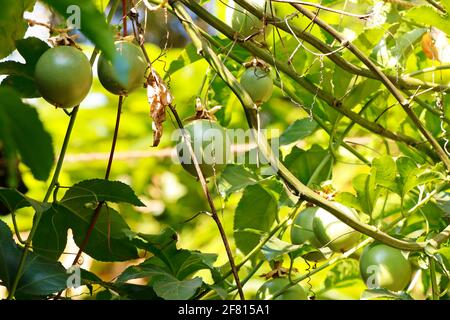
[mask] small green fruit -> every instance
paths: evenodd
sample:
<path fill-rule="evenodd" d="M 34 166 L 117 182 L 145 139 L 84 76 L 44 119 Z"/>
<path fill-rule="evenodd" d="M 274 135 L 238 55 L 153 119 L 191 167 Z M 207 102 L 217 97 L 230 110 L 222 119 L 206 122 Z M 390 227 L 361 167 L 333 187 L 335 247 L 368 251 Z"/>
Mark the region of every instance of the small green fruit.
<path fill-rule="evenodd" d="M 321 245 L 315 234 L 313 230 L 313 221 L 316 213 L 319 209 L 319 207 L 308 207 L 299 213 L 296 217 L 291 227 L 291 242 L 297 245 L 308 244 L 316 248 L 320 248 Z M 307 260 L 312 261 L 320 261 L 326 258 L 321 251 L 315 251 L 306 254 L 302 257 Z"/>
<path fill-rule="evenodd" d="M 244 71 L 241 77 L 240 82 L 242 86 L 248 93 L 252 99 L 255 104 L 260 104 L 265 102 L 270 99 L 273 91 L 273 81 L 271 77 L 270 71 L 264 69 L 260 67 L 250 67 Z"/>
<path fill-rule="evenodd" d="M 55 106 L 63 108 L 71 108 L 80 104 L 88 94 L 92 84 L 92 69 L 89 61 L 85 55 L 79 50 L 73 47 L 64 46 L 48 49 L 39 59 L 36 65 L 35 72 L 35 81 L 38 89 L 44 99 Z"/>
<path fill-rule="evenodd" d="M 347 250 L 356 245 L 360 238 L 361 234 L 338 219 L 333 214 L 321 208 L 316 212 L 313 222 L 313 229 L 316 236 L 322 246 L 327 246 L 332 250 L 336 252 L 342 252 Z M 334 205 L 338 207 L 350 217 L 359 220 L 359 217 L 355 211 L 339 203 L 334 202 Z"/>
<path fill-rule="evenodd" d="M 210 177 L 221 172 L 226 165 L 230 156 L 230 141 L 225 129 L 215 121 L 204 119 L 199 119 L 188 123 L 184 128 L 189 135 L 191 140 L 191 145 L 198 161 L 202 172 L 205 178 Z M 180 140 L 177 146 L 177 154 L 183 168 L 191 174 L 197 177 L 197 173 L 189 152 L 188 146 L 180 134 Z"/>
<path fill-rule="evenodd" d="M 145 79 L 145 72 L 147 68 L 147 65 L 145 57 L 140 47 L 127 41 L 116 41 L 115 46 L 116 50 L 128 66 L 128 73 L 123 77 L 119 77 L 111 62 L 102 54 L 99 59 L 97 69 L 99 79 L 104 88 L 110 92 L 117 95 L 127 95 L 136 89 L 143 86 Z M 122 81 L 125 77 L 126 81 Z"/>
<path fill-rule="evenodd" d="M 391 247 L 380 243 L 375 243 L 365 248 L 360 258 L 360 272 L 363 279 L 367 286 L 373 289 L 376 288 L 384 288 L 393 291 L 401 291 L 407 286 L 411 279 L 412 274 L 410 262 L 406 259 L 400 250 Z"/>

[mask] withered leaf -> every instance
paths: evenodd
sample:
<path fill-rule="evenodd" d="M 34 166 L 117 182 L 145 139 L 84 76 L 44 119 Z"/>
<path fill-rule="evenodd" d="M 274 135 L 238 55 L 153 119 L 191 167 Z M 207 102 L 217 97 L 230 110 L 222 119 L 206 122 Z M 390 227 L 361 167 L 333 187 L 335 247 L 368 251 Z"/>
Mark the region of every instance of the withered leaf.
<path fill-rule="evenodd" d="M 152 126 L 153 132 L 153 148 L 159 145 L 163 132 L 163 123 L 166 118 L 166 107 L 172 104 L 173 98 L 167 86 L 155 70 L 152 68 L 150 73 L 147 79 L 147 94 L 148 100 L 150 107 L 150 111 L 153 122 Z"/>

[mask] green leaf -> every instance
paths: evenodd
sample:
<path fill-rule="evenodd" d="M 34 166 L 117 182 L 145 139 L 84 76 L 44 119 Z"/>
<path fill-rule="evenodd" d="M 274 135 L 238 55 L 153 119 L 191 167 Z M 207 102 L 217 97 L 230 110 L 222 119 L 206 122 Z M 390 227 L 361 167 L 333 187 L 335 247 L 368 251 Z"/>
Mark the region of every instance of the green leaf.
<path fill-rule="evenodd" d="M 178 279 L 185 279 L 196 272 L 200 270 L 207 269 L 214 269 L 213 265 L 217 259 L 217 254 L 203 253 L 197 251 L 193 251 L 181 249 L 177 253 L 172 259 L 172 264 L 174 268 L 175 272 L 174 276 Z"/>
<path fill-rule="evenodd" d="M 370 215 L 371 215 L 374 209 L 375 203 L 379 193 L 379 188 L 376 187 L 375 175 L 361 174 L 352 179 L 352 184 L 357 194 L 357 197 L 360 203 L 360 207 L 364 210 L 362 211 Z"/>
<path fill-rule="evenodd" d="M 137 206 L 145 206 L 137 197 L 132 189 L 127 185 L 119 181 L 113 181 L 101 179 L 91 179 L 82 181 L 72 186 L 65 194 L 62 200 L 63 204 L 73 209 L 84 207 L 89 202 L 94 201 L 98 202 L 103 201 L 113 202 L 117 203 L 122 202 L 128 203 Z"/>
<path fill-rule="evenodd" d="M 56 260 L 60 257 L 64 250 L 67 242 L 68 220 L 71 216 L 71 212 L 68 213 L 66 208 L 55 203 L 46 210 L 42 212 L 42 216 L 35 233 L 33 240 L 33 251 L 38 254 L 52 259 Z"/>
<path fill-rule="evenodd" d="M 140 285 L 128 283 L 114 283 L 113 286 L 114 290 L 120 294 L 119 299 L 139 300 L 162 300 L 156 294 L 152 287 L 145 285 Z M 99 298 L 97 294 L 97 300 L 107 300 L 111 300 L 111 297 L 108 299 L 105 297 L 100 296 Z"/>
<path fill-rule="evenodd" d="M 399 188 L 396 181 L 397 177 L 397 167 L 395 162 L 393 158 L 389 156 L 382 156 L 384 157 L 375 158 L 372 162 L 371 173 L 375 178 L 375 183 L 378 185 L 388 189 L 394 192 L 399 193 Z"/>
<path fill-rule="evenodd" d="M 210 263 L 218 257 L 215 255 L 207 255 L 196 252 L 191 252 L 187 250 L 179 250 L 172 258 L 176 265 L 174 269 L 170 270 L 170 266 L 164 265 L 164 262 L 157 257 L 152 257 L 139 265 L 127 268 L 119 277 L 117 282 L 124 282 L 131 279 L 142 278 L 150 278 L 150 285 L 158 296 L 167 300 L 185 300 L 191 298 L 202 285 L 202 279 L 198 277 L 190 280 L 185 278 L 196 271 L 203 269 L 207 269 L 211 267 Z"/>
<path fill-rule="evenodd" d="M 234 236 L 237 248 L 245 254 L 249 253 L 260 241 L 260 237 L 257 233 L 246 231 L 246 229 L 251 229 L 262 232 L 268 232 L 275 219 L 277 211 L 277 202 L 275 198 L 260 185 L 251 185 L 246 187 L 242 197 L 239 202 L 235 212 L 234 221 Z"/>
<path fill-rule="evenodd" d="M 192 297 L 202 285 L 202 279 L 198 277 L 188 280 L 183 280 L 181 281 L 169 275 L 158 276 L 154 281 L 153 286 L 152 286 L 156 294 L 160 297 L 166 300 L 186 300 Z"/>
<path fill-rule="evenodd" d="M 252 185 L 258 183 L 259 179 L 257 175 L 252 172 L 241 165 L 229 164 L 225 168 L 221 175 L 220 175 L 218 183 L 219 187 L 219 192 L 226 197 L 235 192 L 237 192 L 249 185 Z"/>
<path fill-rule="evenodd" d="M 284 254 L 289 254 L 293 257 L 297 257 L 311 252 L 318 251 L 314 247 L 307 245 L 295 245 L 281 240 L 275 237 L 268 240 L 264 246 L 263 246 L 261 250 L 263 254 L 268 261 L 279 260 Z"/>
<path fill-rule="evenodd" d="M 75 2 L 72 0 L 42 0 L 55 9 L 60 14 L 68 20 L 77 11 L 67 10 L 75 4 L 80 10 L 80 31 L 96 45 L 110 60 L 114 60 L 116 53 L 114 43 L 114 34 L 112 30 L 108 25 L 104 16 L 97 8 L 95 4 L 90 0 L 79 0 Z"/>
<path fill-rule="evenodd" d="M 177 71 L 201 59 L 201 57 L 198 53 L 195 46 L 191 43 L 181 52 L 177 59 L 173 60 L 170 65 L 166 73 L 164 78 L 167 79 L 168 76 L 173 74 Z"/>
<path fill-rule="evenodd" d="M 335 64 L 334 69 L 332 81 L 333 87 L 333 92 L 334 96 L 340 99 L 344 97 L 353 78 L 353 75 L 352 75 L 338 66 L 336 65 Z"/>
<path fill-rule="evenodd" d="M 310 149 L 306 151 L 296 147 L 294 147 L 290 154 L 285 158 L 285 164 L 290 171 L 303 183 L 308 185 L 315 184 L 319 185 L 322 181 L 328 180 L 331 172 L 332 164 L 332 159 L 328 150 L 324 149 L 315 143 Z"/>
<path fill-rule="evenodd" d="M 346 107 L 346 108 L 351 109 L 367 100 L 368 97 L 378 90 L 381 85 L 380 82 L 372 79 L 366 79 L 353 87 L 348 95 L 344 98 L 343 103 Z"/>
<path fill-rule="evenodd" d="M 101 261 L 123 261 L 138 258 L 137 252 L 136 248 L 129 237 L 130 228 L 120 214 L 113 209 L 103 205 L 100 211 L 99 217 L 90 237 L 90 240 L 85 248 L 85 252 L 95 259 Z M 67 216 L 69 211 L 72 215 L 67 218 L 67 226 L 72 229 L 75 243 L 79 246 L 83 243 L 92 219 L 93 210 L 87 210 L 77 211 L 72 209 L 64 211 Z"/>
<path fill-rule="evenodd" d="M 29 198 L 24 195 L 15 189 L 11 189 L 0 187 L 0 201 L 9 211 L 7 212 L 14 212 L 21 208 L 33 206 L 35 210 L 40 210 L 41 204 L 36 201 Z M 1 211 L 0 214 L 4 214 Z"/>
<path fill-rule="evenodd" d="M 69 188 L 61 200 L 58 214 L 66 215 L 67 227 L 72 229 L 74 235 L 74 239 L 78 246 L 82 244 L 96 209 L 100 202 L 124 202 L 132 204 L 136 206 L 143 206 L 143 204 L 136 196 L 133 190 L 127 185 L 118 181 L 111 181 L 100 179 L 93 179 L 80 182 Z M 101 261 L 123 261 L 135 258 L 137 257 L 137 250 L 131 239 L 131 232 L 130 228 L 120 214 L 104 203 L 98 215 L 98 219 L 93 230 L 89 241 L 84 251 L 94 258 Z"/>
<path fill-rule="evenodd" d="M 417 6 L 407 11 L 405 16 L 409 19 L 415 21 L 420 21 L 422 23 L 436 27 L 449 35 L 450 35 L 450 21 L 448 16 L 443 16 L 438 13 L 435 9 L 427 5 L 423 5 L 421 6 Z"/>
<path fill-rule="evenodd" d="M 15 48 L 15 41 L 23 37 L 28 26 L 23 17 L 24 12 L 31 9 L 35 2 L 35 0 L 17 0 L 13 1 L 7 0 L 0 0 L 0 44 L 1 42 L 0 50 L 0 60 L 12 53 Z"/>
<path fill-rule="evenodd" d="M 16 92 L 8 88 L 0 88 L 0 140 L 9 140 L 7 145 L 11 145 L 18 150 L 21 156 L 23 163 L 29 167 L 34 177 L 39 180 L 47 180 L 53 165 L 54 155 L 51 137 L 44 128 L 35 109 L 22 102 Z"/>
<path fill-rule="evenodd" d="M 31 76 L 35 75 L 34 74 L 34 69 L 39 59 L 50 47 L 47 43 L 37 38 L 33 37 L 28 37 L 30 38 L 22 39 L 16 41 L 16 46 L 18 51 L 25 60 L 27 68 L 31 71 Z"/>
<path fill-rule="evenodd" d="M 297 120 L 293 123 L 284 131 L 280 137 L 280 145 L 285 145 L 296 142 L 312 134 L 317 128 L 317 123 L 309 118 L 304 118 Z"/>
<path fill-rule="evenodd" d="M 423 35 L 428 29 L 422 28 L 417 28 L 406 33 L 401 35 L 402 36 L 397 37 L 395 43 L 396 43 L 395 47 L 391 49 L 391 53 L 400 61 L 406 62 L 407 58 L 414 50 L 415 45 L 420 41 Z"/>
<path fill-rule="evenodd" d="M 29 252 L 24 266 L 23 273 L 16 290 L 16 298 L 35 296 L 46 296 L 64 289 L 67 287 L 68 274 L 62 265 L 58 262 L 38 256 L 32 252 Z M 15 277 L 19 261 L 22 254 L 22 249 L 17 246 L 13 239 L 11 231 L 5 223 L 0 220 L 0 279 L 3 285 L 10 289 Z"/>
<path fill-rule="evenodd" d="M 2 87 L 12 89 L 14 89 L 20 98 L 36 98 L 41 97 L 41 94 L 39 93 L 34 80 L 27 77 L 15 75 L 10 75 L 1 82 L 0 88 Z"/>
<path fill-rule="evenodd" d="M 27 65 L 14 61 L 3 61 L 5 62 L 0 62 L 0 75 L 11 75 L 26 76 L 30 76 L 29 71 L 26 66 Z"/>
<path fill-rule="evenodd" d="M 356 282 L 361 280 L 359 269 L 359 262 L 354 259 L 346 259 L 342 260 L 332 267 L 327 273 L 324 283 L 324 287 L 327 289 L 333 289 L 347 287 L 352 285 Z"/>
<path fill-rule="evenodd" d="M 396 160 L 398 172 L 400 173 L 401 193 L 402 198 L 409 192 L 415 188 L 421 185 L 437 180 L 442 179 L 440 172 L 436 171 L 426 166 L 418 167 L 412 159 L 407 157 L 402 157 Z"/>

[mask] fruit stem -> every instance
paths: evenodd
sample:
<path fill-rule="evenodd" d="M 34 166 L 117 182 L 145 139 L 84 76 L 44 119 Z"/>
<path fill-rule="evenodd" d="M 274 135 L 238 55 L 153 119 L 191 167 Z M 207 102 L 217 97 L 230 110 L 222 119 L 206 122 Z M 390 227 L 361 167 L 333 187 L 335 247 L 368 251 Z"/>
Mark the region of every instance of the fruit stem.
<path fill-rule="evenodd" d="M 431 257 L 429 255 L 428 260 L 429 258 L 430 272 L 430 276 L 432 291 L 432 300 L 439 300 L 439 292 L 437 283 L 436 274 L 435 260 Z"/>
<path fill-rule="evenodd" d="M 58 181 L 59 177 L 64 161 L 65 156 L 73 129 L 74 125 L 77 115 L 79 107 L 78 106 L 73 109 L 69 122 L 61 149 L 61 150 L 52 179 L 43 200 L 43 203 L 47 203 L 52 193 L 54 188 Z M 42 216 L 42 211 L 36 211 L 34 221 L 32 227 L 25 243 L 19 263 L 14 281 L 8 295 L 8 300 L 12 300 L 14 296 L 17 289 L 18 284 L 22 275 L 28 253 L 31 246 L 32 240 L 34 236 Z M 91 61 L 95 60 L 96 54 L 93 53 Z"/>
<path fill-rule="evenodd" d="M 122 11 L 123 29 L 123 37 L 126 37 L 128 33 L 127 30 L 127 0 L 122 0 Z"/>
<path fill-rule="evenodd" d="M 124 96 L 119 96 L 117 112 L 115 126 L 114 131 L 110 153 L 104 179 L 107 180 L 109 179 L 113 162 L 115 150 L 117 142 L 120 123 L 123 104 L 124 100 Z M 86 232 L 85 236 L 73 261 L 72 266 L 77 264 L 83 252 L 88 244 L 93 231 L 100 215 L 102 208 L 106 201 L 100 201 L 97 205 L 92 216 L 91 221 Z M 62 291 L 61 291 L 54 297 L 57 299 L 61 297 Z"/>
<path fill-rule="evenodd" d="M 64 139 L 51 182 L 47 190 L 42 203 L 47 203 L 52 193 L 55 186 L 57 185 L 60 173 L 61 172 L 68 146 L 75 122 L 79 110 L 79 106 L 76 106 L 71 113 L 69 122 Z M 31 246 L 32 240 L 36 231 L 43 213 L 37 210 L 32 227 L 26 241 L 19 263 L 14 281 L 7 298 L 9 300 L 13 300 L 19 282 L 22 275 L 28 253 Z M 110 23 L 119 4 L 119 0 L 116 0 L 112 5 L 106 21 Z M 98 49 L 94 47 L 90 60 L 91 65 L 93 65 L 98 54 Z"/>
<path fill-rule="evenodd" d="M 192 159 L 200 182 L 204 193 L 208 203 L 211 209 L 212 217 L 215 222 L 217 226 L 223 243 L 225 248 L 230 265 L 233 276 L 235 280 L 239 295 L 241 300 L 245 300 L 245 298 L 240 280 L 231 249 L 229 243 L 228 239 L 223 227 L 211 196 L 205 179 L 199 165 L 198 160 L 192 148 L 188 134 L 185 130 L 182 122 L 174 106 L 169 104 L 169 107 L 176 120 L 178 126 L 181 131 L 183 139 L 185 139 L 190 154 Z"/>

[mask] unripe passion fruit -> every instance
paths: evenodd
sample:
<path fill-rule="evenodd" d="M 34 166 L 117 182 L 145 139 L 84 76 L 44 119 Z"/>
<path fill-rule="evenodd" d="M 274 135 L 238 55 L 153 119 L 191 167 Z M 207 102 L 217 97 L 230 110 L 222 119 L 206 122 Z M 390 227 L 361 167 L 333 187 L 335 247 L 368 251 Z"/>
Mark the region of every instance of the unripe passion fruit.
<path fill-rule="evenodd" d="M 232 11 L 230 24 L 233 29 L 240 34 L 245 37 L 247 37 L 260 31 L 264 26 L 262 21 L 252 14 L 233 1 L 232 1 L 230 7 Z M 264 11 L 266 0 L 245 0 L 254 7 L 261 11 Z"/>
<path fill-rule="evenodd" d="M 291 282 L 286 278 L 274 278 L 264 283 L 258 290 L 256 294 L 256 300 L 262 300 L 271 299 L 272 296 L 283 288 Z M 307 300 L 307 296 L 305 291 L 301 285 L 296 284 L 285 291 L 273 300 Z"/>
<path fill-rule="evenodd" d="M 242 86 L 248 93 L 252 99 L 255 104 L 260 104 L 265 102 L 271 97 L 273 89 L 273 81 L 271 77 L 270 71 L 264 69 L 258 66 L 256 67 L 251 67 L 245 70 L 241 77 L 240 82 Z"/>
<path fill-rule="evenodd" d="M 322 246 L 328 246 L 332 251 L 339 252 L 345 251 L 353 247 L 360 239 L 360 233 L 338 219 L 332 214 L 324 209 L 319 208 L 315 214 L 313 221 L 313 227 L 314 233 Z M 355 211 L 339 203 L 334 202 L 334 205 L 338 207 L 350 217 L 359 221 L 359 217 Z"/>
<path fill-rule="evenodd" d="M 291 227 L 291 242 L 296 245 L 309 244 L 316 248 L 320 248 L 321 245 L 315 234 L 313 230 L 313 222 L 316 212 L 320 209 L 317 207 L 309 207 L 300 212 L 295 219 Z M 304 255 L 303 258 L 310 261 L 319 261 L 325 258 L 321 251 L 314 251 L 316 252 L 311 252 Z"/>
<path fill-rule="evenodd" d="M 230 141 L 225 129 L 216 122 L 212 120 L 204 119 L 198 119 L 189 123 L 185 126 L 185 130 L 189 134 L 192 148 L 199 162 L 200 168 L 205 178 L 210 177 L 222 171 L 228 161 L 230 154 Z M 194 176 L 197 176 L 197 174 L 193 160 L 191 158 L 188 147 L 180 133 L 180 140 L 177 146 L 177 151 L 178 157 L 184 169 Z"/>
<path fill-rule="evenodd" d="M 102 54 L 98 61 L 97 70 L 99 79 L 104 88 L 110 92 L 117 95 L 127 95 L 139 87 L 143 86 L 145 74 L 147 67 L 146 59 L 140 47 L 127 41 L 116 41 L 115 46 L 116 50 L 123 59 L 124 59 L 128 66 L 128 72 L 123 78 L 119 77 L 112 63 Z M 124 78 L 127 81 L 123 81 Z"/>
<path fill-rule="evenodd" d="M 36 65 L 35 72 L 35 81 L 38 89 L 44 99 L 57 107 L 66 108 L 74 107 L 80 104 L 87 95 L 92 85 L 92 69 L 89 61 L 85 55 L 79 50 L 73 47 L 64 46 L 48 49 L 39 59 Z"/>
<path fill-rule="evenodd" d="M 404 289 L 410 281 L 412 273 L 410 262 L 405 258 L 400 250 L 391 247 L 383 244 L 375 243 L 365 248 L 360 258 L 360 272 L 364 281 L 369 288 L 383 288 L 394 291 L 400 291 Z"/>

